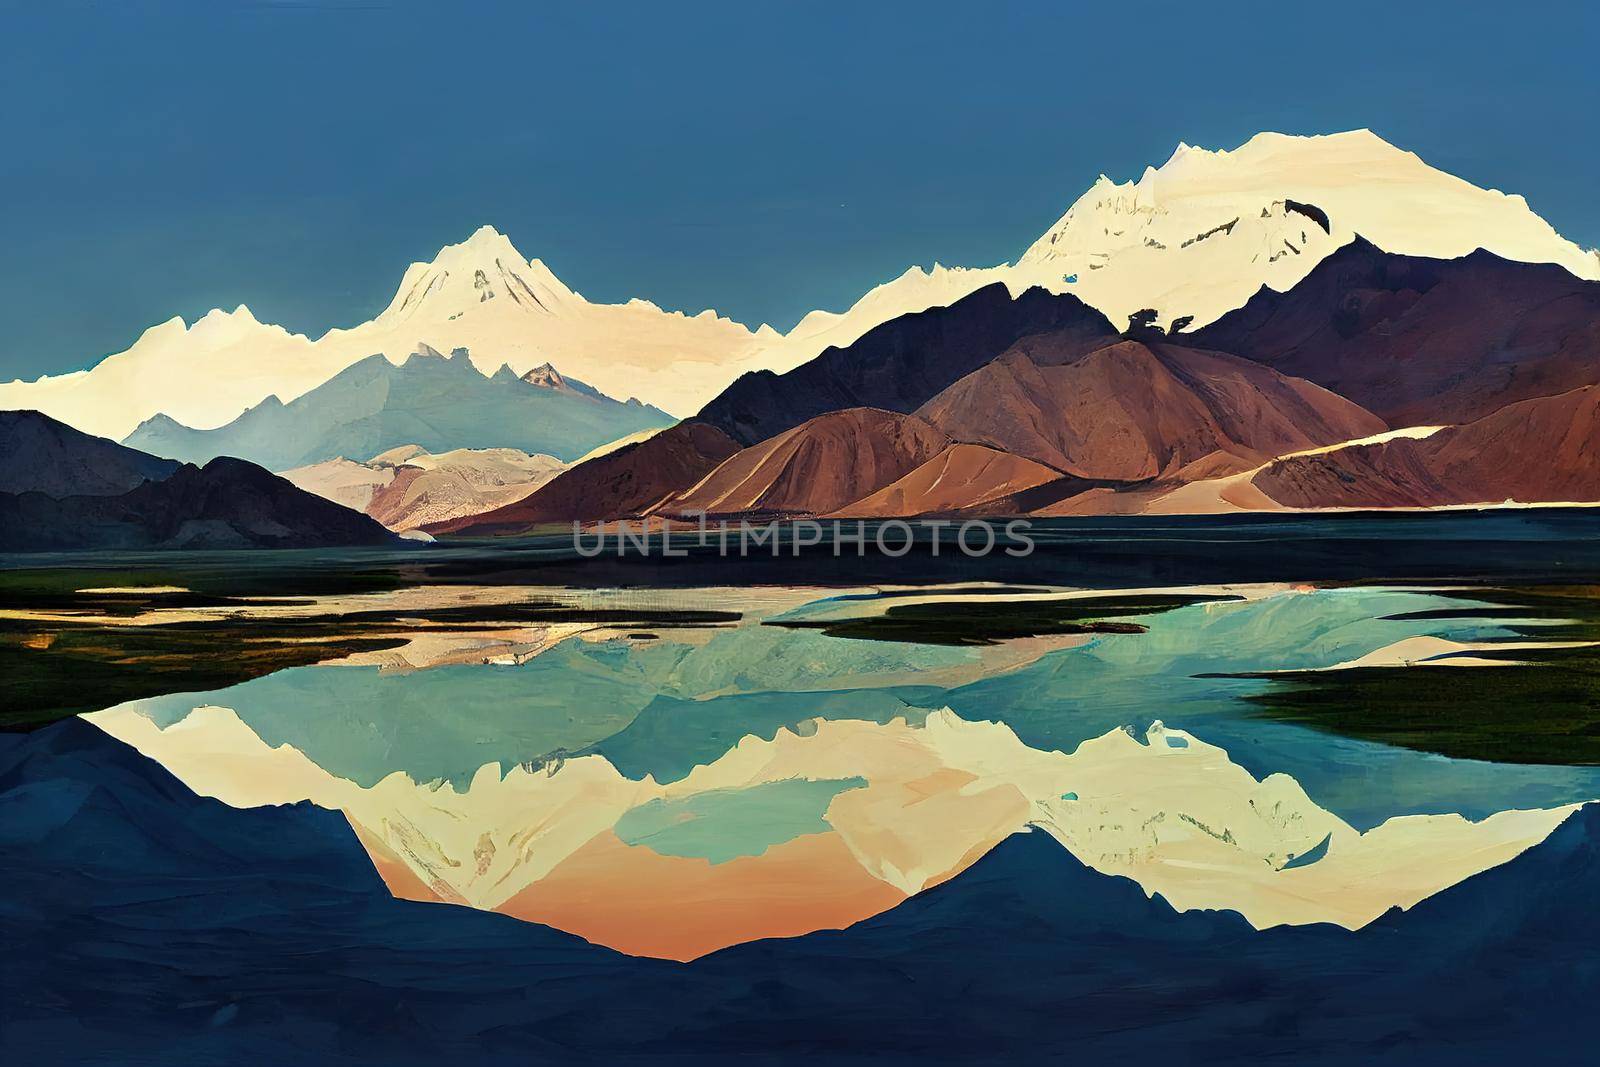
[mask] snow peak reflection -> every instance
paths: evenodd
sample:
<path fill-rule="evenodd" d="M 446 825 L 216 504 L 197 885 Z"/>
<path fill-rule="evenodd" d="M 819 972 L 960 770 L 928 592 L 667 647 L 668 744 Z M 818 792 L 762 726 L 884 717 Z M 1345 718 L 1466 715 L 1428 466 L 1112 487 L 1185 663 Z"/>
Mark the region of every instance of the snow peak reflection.
<path fill-rule="evenodd" d="M 695 524 L 662 518 L 601 522 L 588 526 L 575 520 L 572 525 L 573 549 L 580 557 L 593 558 L 612 550 L 619 557 L 632 552 L 643 556 L 686 557 L 693 550 L 714 550 L 719 556 L 800 555 L 803 550 L 827 546 L 834 556 L 878 554 L 896 558 L 908 554 L 920 541 L 926 543 L 933 557 L 952 550 L 977 559 L 1000 550 L 1012 557 L 1027 557 L 1035 549 L 1028 520 L 1013 519 L 1000 526 L 984 520 L 916 520 L 858 521 L 775 520 L 764 523 L 708 521 L 702 513 Z"/>

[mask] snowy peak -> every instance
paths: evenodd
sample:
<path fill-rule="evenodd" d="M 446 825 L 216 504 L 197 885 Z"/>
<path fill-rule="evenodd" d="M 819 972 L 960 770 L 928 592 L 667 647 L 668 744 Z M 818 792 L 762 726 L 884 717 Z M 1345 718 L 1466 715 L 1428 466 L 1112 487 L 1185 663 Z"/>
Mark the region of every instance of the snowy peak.
<path fill-rule="evenodd" d="M 218 348 L 266 336 L 289 337 L 289 333 L 280 326 L 261 324 L 246 305 L 240 303 L 232 312 L 214 308 L 188 325 L 179 315 L 147 328 L 134 345 L 149 348 L 178 345 Z"/>
<path fill-rule="evenodd" d="M 486 224 L 477 228 L 466 240 L 441 251 L 441 255 L 452 252 L 459 252 L 481 258 L 488 257 L 502 257 L 520 260 L 523 258 L 508 237 L 491 225 Z"/>
<path fill-rule="evenodd" d="M 431 262 L 411 264 L 389 306 L 379 317 L 378 322 L 395 322 L 417 318 L 447 322 L 498 299 L 495 311 L 515 310 L 530 314 L 556 315 L 572 305 L 585 303 L 582 297 L 563 284 L 540 260 L 526 260 L 505 235 L 485 224 L 463 242 L 443 247 Z"/>
<path fill-rule="evenodd" d="M 1138 181 L 1115 182 L 1102 175 L 1016 262 L 1013 290 L 1032 284 L 1074 293 L 1118 322 L 1141 308 L 1155 308 L 1166 321 L 1189 315 L 1200 325 L 1238 306 L 1263 285 L 1282 292 L 1297 283 L 1319 260 L 1359 235 L 1389 252 L 1450 259 L 1484 248 L 1510 260 L 1557 263 L 1581 278 L 1600 278 L 1600 260 L 1560 236 L 1519 197 L 1481 188 L 1443 172 L 1365 129 L 1319 136 L 1261 133 L 1234 150 L 1210 150 L 1180 143 L 1161 168 L 1146 167 Z"/>
<path fill-rule="evenodd" d="M 522 376 L 522 380 L 533 386 L 555 390 L 564 390 L 569 388 L 566 381 L 550 362 L 545 362 Z"/>
<path fill-rule="evenodd" d="M 615 399 L 582 381 L 562 375 L 548 360 L 521 377 L 521 381 L 534 387 L 569 396 L 583 397 L 593 401 L 616 403 Z"/>
<path fill-rule="evenodd" d="M 1416 154 L 1395 147 L 1371 131 L 1365 129 L 1312 137 L 1261 132 L 1235 150 L 1209 150 L 1180 143 L 1161 168 L 1146 168 L 1139 182 L 1116 183 L 1103 176 L 1019 259 L 1019 266 L 1075 256 L 1108 258 L 1117 237 L 1133 236 L 1130 226 L 1166 244 L 1165 219 L 1192 227 L 1195 234 L 1287 199 L 1316 205 L 1332 218 L 1346 241 L 1357 232 L 1390 252 L 1452 258 L 1482 247 L 1508 258 L 1531 262 L 1557 262 L 1582 277 L 1596 276 L 1595 257 L 1562 238 L 1519 197 L 1482 189 L 1427 165 Z"/>

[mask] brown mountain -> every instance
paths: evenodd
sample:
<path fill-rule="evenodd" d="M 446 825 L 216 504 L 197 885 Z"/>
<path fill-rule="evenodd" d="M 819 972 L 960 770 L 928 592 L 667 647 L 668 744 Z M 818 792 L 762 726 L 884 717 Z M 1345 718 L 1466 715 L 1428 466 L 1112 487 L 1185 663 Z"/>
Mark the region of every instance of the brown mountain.
<path fill-rule="evenodd" d="M 949 443 L 944 435 L 917 417 L 871 408 L 854 408 L 822 415 L 730 457 L 694 487 L 665 504 L 660 510 L 672 514 L 703 512 L 710 515 L 769 513 L 822 515 L 844 506 L 894 482 L 940 452 Z"/>
<path fill-rule="evenodd" d="M 760 372 L 740 378 L 690 421 L 639 445 L 577 465 L 526 499 L 474 520 L 426 528 L 443 532 L 513 532 L 538 523 L 684 512 L 878 515 L 982 510 L 987 513 L 1140 510 L 1183 484 L 1240 474 L 1289 453 L 1373 435 L 1391 426 L 1481 421 L 1506 404 L 1578 390 L 1600 379 L 1600 287 L 1552 265 L 1513 263 L 1483 252 L 1447 261 L 1388 254 L 1359 239 L 1324 260 L 1290 292 L 1261 291 L 1243 307 L 1194 334 L 1164 335 L 1149 327 L 1119 338 L 1102 315 L 1070 297 L 1032 290 L 1015 299 L 998 284 L 948 306 L 894 319 L 784 375 Z M 1443 432 L 1434 439 L 1283 461 L 1260 473 L 1254 488 L 1283 501 L 1358 501 L 1354 507 L 1427 500 L 1451 502 L 1584 491 L 1585 452 L 1552 454 L 1557 413 L 1523 429 L 1523 460 L 1552 466 L 1538 490 L 1515 480 L 1519 465 L 1507 457 L 1473 467 L 1470 447 L 1494 450 L 1482 429 Z"/>
<path fill-rule="evenodd" d="M 797 369 L 781 375 L 766 371 L 743 375 L 693 418 L 643 443 L 573 466 L 526 500 L 471 519 L 426 526 L 428 532 L 481 534 L 519 532 L 537 523 L 638 516 L 660 506 L 670 495 L 685 494 L 741 445 L 756 446 L 817 417 L 858 407 L 905 414 L 1029 334 L 1053 332 L 1063 348 L 1076 344 L 1084 353 L 1117 337 L 1105 316 L 1070 295 L 1056 296 L 1034 288 L 1014 300 L 1003 283 L 981 289 L 951 305 L 901 317 L 876 327 L 845 349 L 832 348 Z M 799 492 L 788 503 L 802 509 L 836 498 L 825 490 L 811 497 Z M 863 496 L 915 466 L 914 462 L 895 475 L 863 489 Z M 734 493 L 720 508 L 739 502 L 731 473 L 726 486 Z M 840 486 L 856 476 L 840 475 Z M 705 502 L 698 497 L 682 506 Z"/>
<path fill-rule="evenodd" d="M 864 518 L 947 514 L 963 512 L 986 513 L 991 506 L 999 513 L 1018 513 L 1011 502 L 1020 494 L 1060 481 L 1060 472 L 1030 460 L 976 444 L 952 444 L 924 463 L 887 486 L 836 511 L 830 518 Z"/>
<path fill-rule="evenodd" d="M 1600 283 L 1581 280 L 1557 265 L 1510 262 L 1481 250 L 1455 261 L 1388 254 L 1359 238 L 1322 261 L 1296 287 L 1282 294 L 1263 288 L 1246 305 L 1182 339 L 1187 345 L 1232 352 L 1326 387 L 1380 415 L 1393 426 L 1451 424 L 1479 418 L 1510 402 L 1555 394 L 1600 381 Z"/>
<path fill-rule="evenodd" d="M 1349 447 L 1325 454 L 1281 459 L 1256 475 L 1251 483 L 1281 505 L 1292 507 L 1410 507 L 1514 501 L 1600 502 L 1600 386 L 1591 385 L 1553 396 L 1517 402 L 1473 422 L 1443 429 L 1424 439 L 1401 439 L 1374 445 Z"/>
<path fill-rule="evenodd" d="M 564 469 L 562 462 L 548 455 L 530 455 L 515 449 L 460 449 L 435 455 L 410 445 L 389 450 L 364 463 L 336 459 L 284 472 L 282 476 L 303 489 L 369 515 L 395 532 L 476 515 L 525 498 Z"/>
<path fill-rule="evenodd" d="M 986 445 L 1040 463 L 1078 478 L 1134 482 L 1152 479 L 1188 480 L 1247 468 L 1287 452 L 1370 435 L 1386 428 L 1374 415 L 1329 391 L 1238 357 L 1177 346 L 1125 340 L 1080 357 L 1072 340 L 1060 346 L 1052 334 L 1024 340 L 998 359 L 965 377 L 920 408 L 917 413 L 956 440 Z"/>
<path fill-rule="evenodd" d="M 702 423 L 688 422 L 667 429 L 641 442 L 631 444 L 568 469 L 525 498 L 483 514 L 423 527 L 427 532 L 484 535 L 519 533 L 539 524 L 632 517 L 646 514 L 688 486 L 692 486 L 739 449 L 738 444 L 715 427 Z"/>
<path fill-rule="evenodd" d="M 1025 336 L 1052 331 L 1062 348 L 1075 343 L 1083 353 L 1116 338 L 1117 332 L 1102 314 L 1070 295 L 1053 295 L 1035 287 L 1013 299 L 1003 282 L 976 291 L 951 305 L 902 316 L 877 326 L 846 348 L 830 348 L 804 365 L 783 374 L 763 371 L 744 374 L 702 409 L 697 418 L 716 426 L 744 445 L 755 445 L 818 415 L 863 406 L 907 414 L 957 380 L 999 355 Z"/>

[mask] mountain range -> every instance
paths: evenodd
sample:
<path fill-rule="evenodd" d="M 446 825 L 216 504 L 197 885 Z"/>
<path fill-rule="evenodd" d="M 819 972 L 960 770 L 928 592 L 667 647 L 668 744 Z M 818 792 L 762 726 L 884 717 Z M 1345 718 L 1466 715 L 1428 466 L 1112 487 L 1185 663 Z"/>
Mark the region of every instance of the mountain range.
<path fill-rule="evenodd" d="M 672 315 L 646 303 L 591 304 L 489 227 L 408 271 L 390 306 L 370 323 L 311 342 L 237 313 L 156 328 L 131 349 L 74 376 L 0 386 L 0 404 L 20 395 L 59 399 L 84 430 L 141 416 L 124 442 L 150 455 L 199 464 L 227 455 L 282 471 L 397 528 L 444 534 L 516 533 L 549 523 L 635 517 L 1085 514 L 1597 502 L 1592 395 L 1600 376 L 1600 258 L 1565 241 L 1518 197 L 1476 188 L 1363 131 L 1315 138 L 1261 134 L 1231 153 L 1183 147 L 1135 183 L 1098 182 L 1014 263 L 978 270 L 913 271 L 867 294 L 845 315 L 808 314 L 786 337 L 714 317 Z M 58 488 L 124 486 L 139 472 L 58 472 Z M 639 400 L 615 401 L 605 390 L 656 395 L 665 382 L 686 422 Z M 445 357 L 430 339 L 472 340 Z"/>
<path fill-rule="evenodd" d="M 591 302 L 561 282 L 540 259 L 528 259 L 491 226 L 407 269 L 389 305 L 372 320 L 313 339 L 256 320 L 247 307 L 212 311 L 191 325 L 176 317 L 150 328 L 131 346 L 84 371 L 0 384 L 0 407 L 39 409 L 88 432 L 120 439 L 158 412 L 200 430 L 219 427 L 272 396 L 289 402 L 375 352 L 398 364 L 423 343 L 441 351 L 466 347 L 485 375 L 507 362 L 518 374 L 549 361 L 611 395 L 636 395 L 680 416 L 699 410 L 740 373 L 795 368 L 828 349 L 849 347 L 875 326 L 905 314 L 951 304 L 988 285 L 1003 283 L 1016 296 L 1034 287 L 1074 294 L 1122 330 L 1138 310 L 1153 309 L 1157 322 L 1206 325 L 1262 288 L 1290 290 L 1322 259 L 1360 234 L 1390 253 L 1450 259 L 1482 248 L 1508 260 L 1557 264 L 1578 278 L 1600 279 L 1600 256 L 1564 240 L 1518 196 L 1473 187 L 1364 130 L 1307 138 L 1264 132 L 1231 152 L 1180 146 L 1163 165 L 1121 184 L 1102 176 L 1014 262 L 983 268 L 914 267 L 871 291 L 843 312 L 813 311 L 783 335 L 766 326 L 753 330 L 708 311 L 690 317 L 638 299 L 617 305 Z"/>
<path fill-rule="evenodd" d="M 783 376 L 759 371 L 735 382 L 693 419 L 608 458 L 604 470 L 579 463 L 527 499 L 438 531 L 507 532 L 559 521 L 710 514 L 878 517 L 936 514 L 1076 514 L 1344 507 L 1425 507 L 1479 503 L 1600 501 L 1594 390 L 1600 383 L 1600 283 L 1579 279 L 1560 266 L 1513 262 L 1481 251 L 1451 261 L 1391 254 L 1359 237 L 1327 257 L 1286 294 L 1267 289 L 1207 327 L 1163 329 L 1140 315 L 1122 333 L 1072 295 L 1031 290 L 1013 299 L 1003 285 L 988 287 L 949 306 L 895 319 Z M 655 481 L 649 494 L 613 492 L 634 483 L 626 472 L 677 470 L 679 489 Z"/>
<path fill-rule="evenodd" d="M 314 548 L 391 545 L 396 538 L 371 518 L 301 490 L 253 463 L 222 457 L 198 466 L 165 460 L 79 432 L 35 411 L 0 411 L 0 451 L 6 458 L 4 481 L 0 483 L 0 551 L 13 552 L 118 549 Z"/>
<path fill-rule="evenodd" d="M 521 377 L 504 365 L 491 376 L 482 375 L 463 348 L 446 357 L 424 345 L 397 366 L 380 355 L 364 359 L 286 405 L 273 396 L 219 429 L 191 429 L 162 414 L 145 421 L 124 440 L 129 446 L 187 462 L 203 462 L 220 454 L 244 458 L 278 471 L 339 458 L 372 456 L 408 444 L 434 453 L 463 449 L 510 448 L 571 461 L 612 440 L 674 422 L 666 413 L 637 401 L 619 402 L 545 364 Z"/>
<path fill-rule="evenodd" d="M 387 309 L 352 329 L 333 329 L 315 340 L 257 320 L 246 306 L 210 312 L 191 325 L 176 317 L 149 328 L 126 350 L 103 358 L 89 370 L 0 385 L 0 407 L 34 407 L 86 431 L 121 439 L 146 419 L 164 413 L 185 426 L 213 430 L 273 396 L 287 404 L 356 363 L 378 353 L 398 365 L 424 345 L 436 351 L 468 350 L 481 373 L 491 376 L 505 362 L 519 375 L 550 361 L 612 395 L 640 396 L 671 409 L 690 410 L 746 364 L 742 355 L 773 331 L 755 332 L 708 311 L 695 317 L 664 311 L 642 299 L 616 305 L 592 303 L 561 283 L 539 260 L 526 260 L 499 231 L 483 226 L 461 243 L 442 248 L 432 261 L 410 266 Z"/>
<path fill-rule="evenodd" d="M 1390 254 L 1359 237 L 1320 264 L 1302 283 L 1284 293 L 1263 289 L 1240 308 L 1207 327 L 1183 334 L 1190 344 L 1233 352 L 1289 374 L 1303 376 L 1369 407 L 1396 427 L 1429 423 L 1454 423 L 1480 417 L 1509 402 L 1557 393 L 1596 381 L 1600 346 L 1600 284 L 1579 278 L 1557 265 L 1515 263 L 1481 250 L 1457 259 L 1445 260 Z"/>

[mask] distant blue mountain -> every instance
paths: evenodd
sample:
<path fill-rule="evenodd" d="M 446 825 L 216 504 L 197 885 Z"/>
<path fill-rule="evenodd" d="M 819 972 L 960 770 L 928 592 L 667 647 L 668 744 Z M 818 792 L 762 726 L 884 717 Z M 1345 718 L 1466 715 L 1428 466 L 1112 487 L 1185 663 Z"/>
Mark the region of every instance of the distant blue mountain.
<path fill-rule="evenodd" d="M 309 392 L 285 404 L 273 395 L 222 427 L 198 431 L 159 414 L 139 425 L 123 443 L 156 455 L 198 464 L 222 454 L 247 459 L 278 471 L 340 457 L 362 461 L 401 445 L 417 445 L 434 454 L 456 449 L 508 447 L 570 461 L 603 444 L 640 431 L 670 425 L 676 420 L 658 409 L 634 400 L 619 402 L 576 380 L 561 377 L 547 364 L 521 379 L 506 366 L 490 377 L 478 372 L 463 348 L 446 357 L 425 347 L 397 366 L 378 354 L 359 361 Z"/>
<path fill-rule="evenodd" d="M 1592 1059 L 1589 1014 L 1600 990 L 1600 919 L 1591 901 L 1600 885 L 1600 812 L 1586 808 L 1521 857 L 1355 933 L 1328 926 L 1253 931 L 1234 913 L 1177 913 L 1129 880 L 1092 873 L 1042 833 L 1013 836 L 956 879 L 848 930 L 740 945 L 687 965 L 629 958 L 543 927 L 469 909 L 392 900 L 341 816 L 303 804 L 242 811 L 196 796 L 160 767 L 78 719 L 28 734 L 0 737 L 0 1049 L 9 1063 L 246 1062 L 439 1064 L 497 1055 L 528 1061 L 608 1063 L 666 1056 L 686 1062 L 987 1062 L 1396 1064 L 1577 1063 Z"/>

